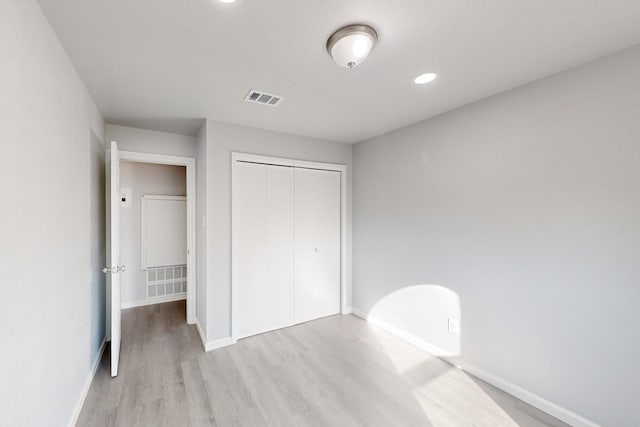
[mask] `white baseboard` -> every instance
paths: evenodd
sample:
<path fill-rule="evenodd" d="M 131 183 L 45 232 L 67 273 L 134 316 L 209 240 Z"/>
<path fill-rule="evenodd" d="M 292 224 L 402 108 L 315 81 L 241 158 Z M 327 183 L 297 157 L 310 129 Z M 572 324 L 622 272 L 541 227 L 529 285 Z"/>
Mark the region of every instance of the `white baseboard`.
<path fill-rule="evenodd" d="M 433 355 L 444 358 L 455 356 L 454 354 L 419 338 L 373 315 L 369 314 L 367 318 L 367 321 L 372 324 L 403 340 L 408 342 L 416 347 Z"/>
<path fill-rule="evenodd" d="M 231 337 L 226 337 L 216 340 L 207 342 L 205 348 L 206 352 L 231 345 L 235 343 Z"/>
<path fill-rule="evenodd" d="M 571 411 L 553 403 L 535 394 L 505 380 L 498 376 L 469 364 L 465 362 L 459 357 L 451 357 L 443 350 L 390 324 L 387 322 L 374 316 L 369 315 L 364 311 L 352 306 L 351 312 L 355 315 L 385 330 L 389 333 L 423 350 L 442 358 L 472 375 L 504 391 L 537 408 L 575 427 L 600 427 L 599 425 Z"/>
<path fill-rule="evenodd" d="M 80 397 L 72 414 L 68 427 L 74 427 L 76 424 L 87 396 L 92 383 L 98 368 L 107 343 L 106 336 L 102 342 L 100 348 L 96 357 L 94 360 L 91 371 L 86 381 L 81 393 Z"/>
<path fill-rule="evenodd" d="M 355 315 L 356 316 L 365 320 L 367 320 L 367 313 L 355 307 L 351 307 L 351 314 Z"/>
<path fill-rule="evenodd" d="M 204 333 L 202 329 L 200 324 L 199 319 L 197 319 L 196 324 L 197 329 L 200 337 L 203 348 L 205 352 L 207 351 L 206 348 L 207 341 Z"/>
<path fill-rule="evenodd" d="M 209 342 L 206 338 L 200 325 L 199 320 L 196 324 L 203 348 L 205 352 L 211 351 L 213 350 L 231 345 L 235 343 L 231 337 L 227 337 Z"/>
<path fill-rule="evenodd" d="M 352 307 L 345 307 L 345 309 L 341 311 L 341 314 L 344 315 L 351 314 L 352 312 Z"/>
<path fill-rule="evenodd" d="M 600 427 L 599 425 L 577 414 L 551 402 L 539 396 L 486 371 L 469 364 L 456 358 L 455 360 L 448 360 L 466 372 L 500 389 L 537 408 L 575 427 Z"/>
<path fill-rule="evenodd" d="M 121 306 L 122 309 L 126 309 L 139 307 L 171 302 L 186 300 L 188 296 L 180 294 L 182 295 L 173 296 L 175 295 L 156 298 L 124 303 Z"/>

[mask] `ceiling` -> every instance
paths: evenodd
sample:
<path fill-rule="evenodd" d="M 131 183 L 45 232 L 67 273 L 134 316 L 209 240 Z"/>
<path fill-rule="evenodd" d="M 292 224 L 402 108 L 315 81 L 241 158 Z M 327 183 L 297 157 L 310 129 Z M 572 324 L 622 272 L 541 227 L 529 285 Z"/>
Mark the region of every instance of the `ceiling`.
<path fill-rule="evenodd" d="M 197 132 L 202 118 L 349 143 L 358 142 L 540 78 L 640 42 L 640 2 L 636 0 L 542 0 L 530 1 L 492 0 L 239 0 L 232 5 L 213 0 L 38 0 L 107 122 L 186 134 Z M 352 22 L 373 25 L 379 33 L 379 42 L 362 66 L 349 70 L 338 67 L 325 52 L 326 39 L 337 29 Z M 243 101 L 250 88 L 286 97 L 279 107 L 272 108 Z M 439 74 L 437 81 L 418 87 L 412 79 L 425 71 Z"/>

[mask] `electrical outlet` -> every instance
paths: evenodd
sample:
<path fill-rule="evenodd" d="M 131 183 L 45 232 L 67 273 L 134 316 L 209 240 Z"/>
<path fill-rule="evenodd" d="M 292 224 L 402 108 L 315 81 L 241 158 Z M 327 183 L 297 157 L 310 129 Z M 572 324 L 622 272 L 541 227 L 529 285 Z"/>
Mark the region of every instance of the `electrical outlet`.
<path fill-rule="evenodd" d="M 452 334 L 457 336 L 460 335 L 460 327 L 459 320 L 451 318 L 448 318 L 448 332 Z"/>

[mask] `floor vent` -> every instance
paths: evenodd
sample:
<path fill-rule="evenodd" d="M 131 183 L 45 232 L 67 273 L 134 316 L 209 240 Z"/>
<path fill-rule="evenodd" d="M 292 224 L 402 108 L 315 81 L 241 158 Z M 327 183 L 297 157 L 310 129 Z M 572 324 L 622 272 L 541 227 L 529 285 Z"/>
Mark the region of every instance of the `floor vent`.
<path fill-rule="evenodd" d="M 266 93 L 261 91 L 254 90 L 250 90 L 245 98 L 246 101 L 260 104 L 272 107 L 278 106 L 282 101 L 284 97 Z"/>

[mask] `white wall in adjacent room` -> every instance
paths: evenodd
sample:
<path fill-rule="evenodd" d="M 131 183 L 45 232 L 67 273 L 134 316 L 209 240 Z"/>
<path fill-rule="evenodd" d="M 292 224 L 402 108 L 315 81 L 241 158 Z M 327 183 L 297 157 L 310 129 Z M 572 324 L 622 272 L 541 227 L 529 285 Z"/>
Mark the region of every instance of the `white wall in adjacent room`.
<path fill-rule="evenodd" d="M 182 166 L 140 163 L 125 161 L 121 161 L 120 178 L 121 188 L 132 188 L 131 207 L 121 207 L 121 261 L 127 268 L 125 272 L 121 274 L 121 300 L 123 305 L 127 306 L 147 300 L 145 271 L 141 265 L 141 196 L 147 195 L 186 196 L 186 168 Z M 186 223 L 174 225 L 184 229 L 186 238 Z"/>
<path fill-rule="evenodd" d="M 427 341 L 446 332 L 448 312 L 425 310 L 418 315 L 402 302 L 402 289 L 417 285 L 446 287 L 458 302 L 461 320 L 461 361 L 479 368 L 602 426 L 631 427 L 637 425 L 640 415 L 636 400 L 640 392 L 640 329 L 640 261 L 640 78 L 640 47 L 635 47 L 354 146 L 354 306 L 366 312 L 375 311 L 387 322 L 399 326 L 412 323 L 412 333 Z"/>
<path fill-rule="evenodd" d="M 2 282 L 2 303 L 0 322 L 3 326 L 0 342 L 0 424 L 10 426 L 68 425 L 73 418 L 98 356 L 104 336 L 105 279 L 100 270 L 104 265 L 104 124 L 100 114 L 37 3 L 32 0 L 3 0 L 0 5 L 0 140 L 2 145 L 0 191 L 0 275 Z"/>

